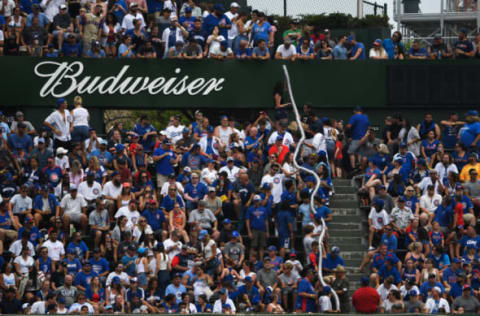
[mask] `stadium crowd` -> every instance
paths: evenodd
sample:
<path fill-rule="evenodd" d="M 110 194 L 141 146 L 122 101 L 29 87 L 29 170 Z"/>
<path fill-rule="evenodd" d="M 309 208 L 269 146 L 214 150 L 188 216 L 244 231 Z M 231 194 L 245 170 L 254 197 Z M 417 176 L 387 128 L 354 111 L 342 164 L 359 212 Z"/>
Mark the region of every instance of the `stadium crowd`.
<path fill-rule="evenodd" d="M 306 22 L 292 20 L 288 29 L 283 31 L 281 43 L 275 42 L 276 33 L 280 31 L 277 21 L 256 10 L 250 11 L 233 2 L 230 8 L 224 8 L 221 4 L 210 2 L 197 3 L 197 0 L 145 0 L 75 1 L 55 0 L 3 0 L 0 4 L 0 55 L 57 57 L 124 58 L 231 59 L 259 59 L 305 60 L 318 59 L 324 60 L 405 59 L 427 59 L 480 58 L 480 34 L 471 41 L 467 39 L 468 29 L 460 29 L 457 42 L 451 46 L 443 42 L 442 36 L 436 36 L 425 48 L 420 41 L 414 41 L 411 47 L 406 48 L 398 31 L 390 39 L 378 39 L 366 45 L 356 40 L 354 34 L 341 35 L 334 39 L 328 29 L 320 29 Z"/>
<path fill-rule="evenodd" d="M 191 123 L 182 125 L 180 116 L 171 116 L 167 126 L 153 126 L 145 115 L 128 131 L 118 122 L 101 138 L 89 125 L 90 114 L 78 95 L 69 111 L 67 99 L 58 99 L 56 109 L 45 119 L 42 126 L 33 126 L 19 111 L 10 125 L 0 112 L 0 194 L 0 285 L 1 289 L 0 310 L 3 314 L 126 313 L 162 313 L 309 312 L 350 311 L 351 305 L 359 312 L 396 312 L 457 313 L 479 311 L 480 280 L 479 259 L 480 237 L 476 234 L 480 203 L 478 148 L 480 137 L 480 119 L 477 110 L 468 111 L 462 122 L 455 112 L 437 123 L 429 112 L 417 126 L 398 114 L 385 118 L 385 129 L 381 137 L 376 136 L 361 108 L 356 108 L 347 122 L 318 116 L 310 104 L 303 106 L 302 121 L 308 140 L 300 150 L 298 164 L 316 172 L 321 180 L 320 189 L 315 197 L 315 213 L 310 209 L 309 201 L 316 179 L 294 167 L 293 158 L 298 138 L 298 126 L 288 118 L 289 104 L 277 93 L 273 119 L 263 110 L 253 121 L 240 124 L 231 116 L 207 117 L 197 110 Z M 349 281 L 339 247 L 330 244 L 327 237 L 320 246 L 317 238 L 322 230 L 321 217 L 328 224 L 334 216 L 328 206 L 334 191 L 332 179 L 352 176 L 358 183 L 361 206 L 369 210 L 369 249 L 359 270 L 369 272 L 350 302 Z M 322 252 L 322 270 L 329 286 L 322 286 L 318 279 L 320 248 Z M 341 300 L 338 307 L 332 298 L 333 290 Z"/>

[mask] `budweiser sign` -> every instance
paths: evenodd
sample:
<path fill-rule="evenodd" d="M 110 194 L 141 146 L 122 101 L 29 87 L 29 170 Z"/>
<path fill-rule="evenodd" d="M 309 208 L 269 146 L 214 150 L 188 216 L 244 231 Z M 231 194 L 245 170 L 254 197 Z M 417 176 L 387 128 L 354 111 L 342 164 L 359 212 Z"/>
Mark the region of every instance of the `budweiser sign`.
<path fill-rule="evenodd" d="M 192 96 L 199 95 L 207 96 L 212 93 L 221 91 L 226 78 L 191 78 L 187 75 L 181 75 L 181 69 L 177 67 L 174 71 L 174 76 L 168 77 L 159 76 L 154 78 L 148 77 L 134 77 L 127 75 L 130 65 L 124 65 L 116 75 L 105 77 L 84 75 L 84 66 L 81 61 L 67 62 L 44 61 L 37 64 L 34 69 L 35 75 L 42 78 L 47 78 L 40 91 L 40 97 L 47 97 L 49 96 L 57 98 L 65 97 L 71 94 L 105 94 L 136 95 L 140 93 L 147 93 L 151 95 L 180 95 L 187 94 Z"/>

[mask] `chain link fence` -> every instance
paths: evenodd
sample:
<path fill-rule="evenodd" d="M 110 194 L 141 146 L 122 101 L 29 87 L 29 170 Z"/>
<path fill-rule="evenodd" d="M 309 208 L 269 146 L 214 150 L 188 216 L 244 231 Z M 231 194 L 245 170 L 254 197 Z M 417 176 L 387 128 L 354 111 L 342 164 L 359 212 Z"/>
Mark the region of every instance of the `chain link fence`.
<path fill-rule="evenodd" d="M 357 0 L 247 0 L 247 5 L 253 8 L 264 12 L 268 15 L 284 15 L 296 17 L 303 15 L 311 15 L 337 13 L 351 14 L 353 16 L 357 15 Z M 384 3 L 379 3 L 367 1 L 363 1 L 363 9 L 364 15 L 381 15 L 386 14 Z"/>

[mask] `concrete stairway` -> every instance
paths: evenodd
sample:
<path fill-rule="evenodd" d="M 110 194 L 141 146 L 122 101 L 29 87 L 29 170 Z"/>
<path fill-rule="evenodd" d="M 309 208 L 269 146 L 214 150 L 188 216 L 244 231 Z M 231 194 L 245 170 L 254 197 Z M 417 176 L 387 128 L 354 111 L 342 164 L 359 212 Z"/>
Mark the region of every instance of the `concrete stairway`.
<path fill-rule="evenodd" d="M 335 190 L 335 195 L 331 198 L 330 206 L 333 216 L 333 220 L 329 225 L 329 233 L 330 237 L 329 241 L 330 247 L 337 246 L 340 248 L 340 254 L 345 262 L 345 268 L 348 270 L 347 277 L 350 283 L 350 289 L 351 295 L 359 286 L 359 280 L 363 274 L 356 273 L 367 250 L 367 236 L 368 232 L 365 219 L 360 210 L 355 189 L 351 186 L 351 180 L 343 179 L 335 179 L 333 182 Z"/>

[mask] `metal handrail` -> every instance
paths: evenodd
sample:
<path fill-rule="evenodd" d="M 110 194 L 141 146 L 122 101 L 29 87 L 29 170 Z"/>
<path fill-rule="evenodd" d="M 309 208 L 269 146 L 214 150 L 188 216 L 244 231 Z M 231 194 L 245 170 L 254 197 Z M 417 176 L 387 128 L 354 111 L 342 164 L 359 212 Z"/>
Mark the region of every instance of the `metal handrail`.
<path fill-rule="evenodd" d="M 294 110 L 296 121 L 298 125 L 298 128 L 301 134 L 301 137 L 295 149 L 293 163 L 296 168 L 310 174 L 315 177 L 316 181 L 315 187 L 310 197 L 310 206 L 311 210 L 315 215 L 316 211 L 314 205 L 314 198 L 318 191 L 320 187 L 320 178 L 317 173 L 311 170 L 298 165 L 297 161 L 297 157 L 300 151 L 300 149 L 306 137 L 304 129 L 302 125 L 301 119 L 296 103 L 294 99 L 287 67 L 283 64 L 283 69 L 286 80 L 289 95 L 293 110 Z M 322 286 L 328 286 L 323 278 L 322 265 L 323 247 L 322 249 L 323 240 L 325 235 L 325 231 L 326 224 L 323 218 L 321 216 L 322 230 L 318 239 L 319 245 L 319 250 L 318 275 Z M 338 295 L 333 289 L 332 291 L 335 301 L 337 310 L 340 310 L 340 305 Z"/>

